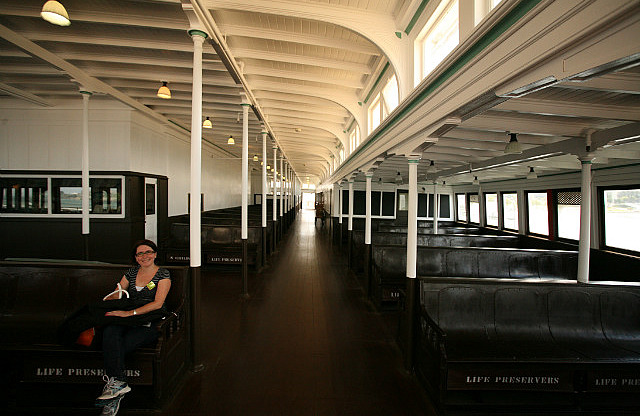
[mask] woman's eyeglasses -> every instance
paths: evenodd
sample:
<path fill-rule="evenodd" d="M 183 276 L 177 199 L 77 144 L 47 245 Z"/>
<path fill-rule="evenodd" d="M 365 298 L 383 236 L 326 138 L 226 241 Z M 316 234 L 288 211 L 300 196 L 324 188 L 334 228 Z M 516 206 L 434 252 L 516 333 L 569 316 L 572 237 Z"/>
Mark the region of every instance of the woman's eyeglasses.
<path fill-rule="evenodd" d="M 134 255 L 137 257 L 141 257 L 146 255 L 150 255 L 155 253 L 155 251 L 151 250 L 149 250 L 147 251 L 142 252 L 138 252 Z"/>

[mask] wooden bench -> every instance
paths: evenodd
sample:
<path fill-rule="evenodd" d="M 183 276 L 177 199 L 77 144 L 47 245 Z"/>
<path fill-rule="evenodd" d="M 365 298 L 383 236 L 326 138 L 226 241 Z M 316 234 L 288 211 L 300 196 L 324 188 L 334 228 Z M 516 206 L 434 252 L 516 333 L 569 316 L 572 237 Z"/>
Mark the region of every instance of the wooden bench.
<path fill-rule="evenodd" d="M 448 233 L 446 234 L 417 234 L 417 246 L 448 247 L 488 247 L 501 248 L 506 247 L 517 248 L 521 248 L 519 236 L 515 235 L 476 235 Z M 364 242 L 364 231 L 360 230 L 354 230 L 352 240 L 352 256 L 353 260 L 351 264 L 352 269 L 356 272 L 363 272 L 365 251 Z M 406 247 L 407 241 L 407 235 L 395 232 L 373 232 L 371 235 L 371 243 L 377 245 L 398 245 Z M 444 232 L 448 231 L 445 227 Z"/>
<path fill-rule="evenodd" d="M 498 278 L 537 279 L 576 279 L 578 253 L 573 251 L 507 248 L 473 247 L 431 247 L 419 246 L 417 250 L 417 267 L 416 272 L 418 276 Z M 406 247 L 395 245 L 372 245 L 372 297 L 377 307 L 384 308 L 397 308 L 401 300 L 401 293 L 406 285 Z"/>
<path fill-rule="evenodd" d="M 242 250 L 241 227 L 232 225 L 226 226 L 207 224 L 201 224 L 201 238 L 202 258 L 205 265 L 225 265 L 242 264 Z M 170 228 L 170 236 L 163 249 L 166 253 L 166 263 L 171 264 L 189 264 L 189 254 L 190 225 L 185 223 L 171 223 Z M 262 227 L 248 227 L 248 265 L 258 268 L 262 266 L 263 262 Z M 270 238 L 270 230 L 267 226 L 267 239 Z"/>
<path fill-rule="evenodd" d="M 415 362 L 416 373 L 423 384 L 443 404 L 451 404 L 458 400 L 493 400 L 503 404 L 513 405 L 512 393 L 521 393 L 517 398 L 530 405 L 565 402 L 583 407 L 590 400 L 591 405 L 608 398 L 621 405 L 640 405 L 640 287 L 636 284 L 626 285 L 604 282 L 600 284 L 579 284 L 573 281 L 506 281 L 502 279 L 452 279 L 420 278 L 422 312 L 419 318 Z"/>
<path fill-rule="evenodd" d="M 72 313 L 87 303 L 98 301 L 113 289 L 129 266 L 71 263 L 26 263 L 0 262 L 0 365 L 4 387 L 16 393 L 16 407 L 29 407 L 43 400 L 45 406 L 93 404 L 92 394 L 100 394 L 103 368 L 101 345 L 69 347 L 57 344 L 57 328 Z M 157 325 L 161 336 L 156 345 L 139 349 L 133 353 L 127 364 L 129 382 L 133 387 L 129 406 L 146 408 L 159 405 L 173 392 L 187 370 L 188 362 L 188 294 L 189 268 L 170 266 L 172 286 L 165 303 L 171 314 Z M 69 393 L 88 388 L 88 398 L 83 394 Z M 60 395 L 53 394 L 56 390 L 67 391 Z"/>

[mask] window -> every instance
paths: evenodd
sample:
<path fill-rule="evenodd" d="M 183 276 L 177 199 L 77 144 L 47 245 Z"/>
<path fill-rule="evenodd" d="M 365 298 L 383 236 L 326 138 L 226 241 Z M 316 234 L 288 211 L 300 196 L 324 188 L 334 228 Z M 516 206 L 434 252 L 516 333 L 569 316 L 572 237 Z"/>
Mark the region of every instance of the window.
<path fill-rule="evenodd" d="M 119 178 L 90 178 L 90 214 L 122 214 L 122 180 Z M 82 183 L 81 178 L 52 178 L 51 182 L 52 186 L 52 213 L 57 214 L 82 214 Z"/>
<path fill-rule="evenodd" d="M 485 199 L 485 203 L 486 225 L 491 226 L 498 227 L 498 199 L 496 193 L 484 193 Z"/>
<path fill-rule="evenodd" d="M 350 153 L 352 152 L 359 146 L 360 142 L 360 132 L 358 127 L 355 127 L 350 133 Z"/>
<path fill-rule="evenodd" d="M 531 233 L 544 235 L 549 236 L 548 208 L 547 193 L 545 192 L 540 193 L 530 192 L 527 195 L 527 199 L 528 231 Z"/>
<path fill-rule="evenodd" d="M 389 80 L 381 92 L 377 94 L 369 108 L 369 134 L 378 127 L 391 111 L 397 107 L 399 102 L 399 97 L 397 80 L 394 74 Z"/>
<path fill-rule="evenodd" d="M 47 202 L 48 204 L 48 189 L 47 178 L 0 178 L 0 213 L 46 214 L 48 211 Z"/>
<path fill-rule="evenodd" d="M 468 221 L 467 217 L 466 206 L 466 195 L 464 194 L 456 194 L 456 198 L 457 212 L 458 221 L 464 222 Z"/>
<path fill-rule="evenodd" d="M 480 222 L 480 211 L 479 194 L 469 194 L 469 222 L 479 224 Z"/>
<path fill-rule="evenodd" d="M 381 94 L 377 94 L 370 107 L 369 112 L 369 134 L 379 126 L 382 120 L 382 108 Z"/>
<path fill-rule="evenodd" d="M 394 74 L 383 89 L 382 92 L 384 110 L 383 113 L 383 118 L 385 118 L 398 106 L 399 102 L 399 92 L 398 88 L 397 79 Z"/>
<path fill-rule="evenodd" d="M 421 58 L 415 61 L 420 63 L 420 66 L 416 72 L 417 76 L 415 80 L 416 85 L 423 79 L 427 77 L 432 71 L 459 43 L 459 23 L 458 0 L 451 1 L 442 1 L 441 4 L 425 26 L 425 27 L 417 39 L 418 44 L 417 48 Z"/>
<path fill-rule="evenodd" d="M 506 229 L 515 230 L 519 230 L 518 213 L 518 208 L 517 193 L 502 193 L 503 213 L 503 227 Z"/>
<path fill-rule="evenodd" d="M 579 240 L 580 232 L 580 215 L 581 193 L 580 191 L 561 191 L 556 194 L 557 200 L 557 217 L 558 237 L 568 239 Z"/>
<path fill-rule="evenodd" d="M 604 190 L 604 241 L 606 246 L 633 251 L 640 252 L 640 241 L 637 237 L 636 233 L 629 231 L 640 229 L 640 188 L 632 189 L 615 189 Z"/>

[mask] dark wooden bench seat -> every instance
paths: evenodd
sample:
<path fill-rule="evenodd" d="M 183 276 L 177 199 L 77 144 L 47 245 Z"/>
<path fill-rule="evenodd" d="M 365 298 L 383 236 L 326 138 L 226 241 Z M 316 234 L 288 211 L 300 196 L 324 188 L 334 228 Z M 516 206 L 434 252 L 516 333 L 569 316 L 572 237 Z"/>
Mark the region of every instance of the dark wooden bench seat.
<path fill-rule="evenodd" d="M 418 276 L 497 278 L 536 279 L 575 279 L 577 275 L 577 251 L 480 247 L 431 247 L 419 246 L 417 250 L 417 267 L 416 272 Z M 406 285 L 406 246 L 392 245 L 372 245 L 372 298 L 378 307 L 396 308 L 401 300 L 400 293 Z"/>
<path fill-rule="evenodd" d="M 455 392 L 490 392 L 500 391 L 605 394 L 632 393 L 634 398 L 640 395 L 640 286 L 608 283 L 584 284 L 563 280 L 550 281 L 458 278 L 419 278 L 422 309 L 418 326 L 419 335 L 416 347 L 415 368 L 421 383 L 443 403 L 447 403 Z M 543 396 L 530 396 L 534 403 Z"/>
<path fill-rule="evenodd" d="M 70 263 L 30 263 L 0 262 L 0 368 L 3 391 L 17 391 L 16 396 L 26 401 L 13 404 L 19 407 L 33 405 L 38 399 L 53 400 L 45 392 L 63 387 L 69 392 L 77 388 L 88 387 L 93 395 L 101 390 L 103 367 L 101 345 L 69 347 L 57 344 L 57 328 L 72 313 L 87 303 L 99 301 L 114 288 L 129 266 Z M 172 286 L 165 303 L 171 314 L 159 324 L 160 338 L 156 345 L 138 349 L 128 360 L 129 380 L 133 390 L 131 407 L 150 407 L 159 405 L 173 392 L 187 370 L 188 358 L 187 291 L 189 268 L 170 266 Z M 94 397 L 83 397 L 91 406 Z M 63 400 L 72 393 L 54 399 Z"/>

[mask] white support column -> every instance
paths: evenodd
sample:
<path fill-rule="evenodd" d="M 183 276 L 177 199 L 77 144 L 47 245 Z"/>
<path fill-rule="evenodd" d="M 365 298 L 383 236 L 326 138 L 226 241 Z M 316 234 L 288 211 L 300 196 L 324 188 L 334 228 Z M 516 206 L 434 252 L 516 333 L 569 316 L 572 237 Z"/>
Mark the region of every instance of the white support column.
<path fill-rule="evenodd" d="M 341 182 L 339 185 L 339 196 L 338 194 L 339 200 L 339 208 L 338 210 L 339 224 L 343 224 L 343 187 Z"/>
<path fill-rule="evenodd" d="M 263 124 L 261 133 L 262 137 L 262 200 L 262 228 L 267 227 L 267 201 L 266 197 L 267 187 L 267 173 L 266 169 L 267 163 L 267 132 Z"/>
<path fill-rule="evenodd" d="M 246 96 L 243 92 L 241 95 L 242 99 L 243 124 L 242 161 L 242 181 L 241 230 L 241 239 L 248 239 L 248 143 L 249 139 L 248 128 L 248 111 L 251 106 Z"/>
<path fill-rule="evenodd" d="M 348 218 L 348 231 L 352 231 L 353 229 L 353 193 L 354 195 L 353 189 L 353 185 L 354 179 L 350 177 L 349 182 L 349 197 Z"/>
<path fill-rule="evenodd" d="M 207 36 L 205 33 L 197 30 L 188 31 L 192 38 L 194 46 L 193 67 L 192 100 L 191 139 L 190 206 L 190 267 L 201 267 L 201 214 L 200 210 L 201 202 L 201 161 L 202 97 L 202 59 L 203 43 Z"/>
<path fill-rule="evenodd" d="M 89 172 L 89 99 L 93 93 L 84 90 L 80 90 L 83 100 L 83 111 L 82 130 L 83 134 L 82 139 L 82 170 L 81 174 L 82 194 L 82 234 L 87 236 L 90 232 L 90 223 L 89 219 L 90 207 L 90 195 Z"/>
<path fill-rule="evenodd" d="M 282 180 L 284 176 L 283 174 L 284 170 L 284 158 L 281 154 L 280 161 L 280 209 L 279 211 L 281 219 L 282 219 L 284 211 L 284 191 L 283 180 Z"/>
<path fill-rule="evenodd" d="M 190 256 L 191 278 L 190 292 L 191 300 L 191 324 L 190 331 L 194 335 L 190 345 L 192 360 L 192 372 L 198 372 L 204 370 L 204 365 L 202 361 L 201 322 L 201 296 L 200 291 L 201 275 L 200 271 L 201 263 L 201 181 L 202 169 L 201 152 L 202 142 L 202 58 L 203 44 L 208 35 L 204 32 L 193 28 L 188 33 L 192 38 L 194 46 L 192 88 L 192 109 L 190 147 L 190 213 Z"/>
<path fill-rule="evenodd" d="M 581 180 L 581 196 L 580 219 L 580 229 L 578 261 L 578 271 L 577 280 L 581 283 L 589 283 L 589 277 L 590 254 L 591 242 L 591 186 L 591 168 L 593 157 L 591 154 L 580 157 L 582 169 Z"/>
<path fill-rule="evenodd" d="M 438 229 L 439 207 L 439 199 L 437 191 L 437 185 L 434 181 L 434 205 L 433 210 L 434 208 L 433 223 L 433 232 L 434 234 L 438 234 Z"/>
<path fill-rule="evenodd" d="M 416 278 L 417 246 L 417 211 L 418 205 L 417 182 L 417 169 L 420 157 L 411 157 L 408 159 L 409 165 L 409 182 L 408 205 L 408 223 L 407 246 L 407 253 L 406 276 L 412 279 Z"/>
<path fill-rule="evenodd" d="M 371 202 L 372 184 L 372 180 L 373 172 L 366 172 L 366 208 L 365 231 L 365 244 L 370 246 L 371 242 L 371 226 L 372 206 Z"/>
<path fill-rule="evenodd" d="M 277 146 L 274 145 L 272 149 L 273 149 L 273 170 L 274 168 L 273 177 L 273 186 L 272 190 L 273 194 L 272 205 L 273 210 L 272 211 L 272 219 L 274 223 L 277 221 Z"/>

